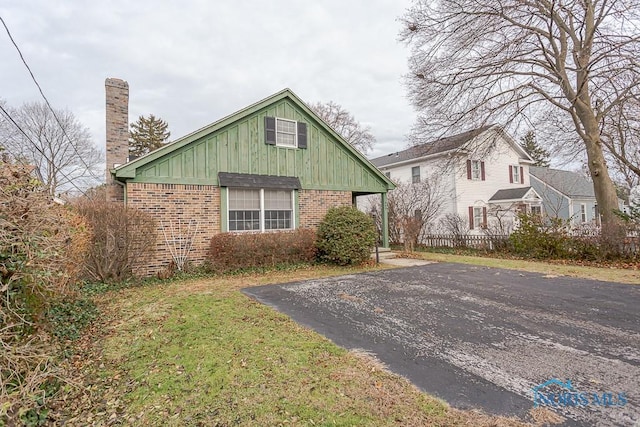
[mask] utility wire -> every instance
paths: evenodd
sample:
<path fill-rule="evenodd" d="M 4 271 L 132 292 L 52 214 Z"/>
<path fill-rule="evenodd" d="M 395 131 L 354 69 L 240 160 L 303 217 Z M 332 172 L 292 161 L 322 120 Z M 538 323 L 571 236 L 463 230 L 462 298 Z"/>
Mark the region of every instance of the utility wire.
<path fill-rule="evenodd" d="M 67 133 L 65 129 L 44 93 L 41 87 L 28 64 L 27 63 L 20 49 L 14 39 L 10 31 L 3 18 L 0 15 L 0 19 L 11 41 L 18 53 L 24 65 L 27 69 L 32 79 L 49 109 L 52 113 L 61 130 L 71 145 L 76 154 L 85 167 L 90 176 L 100 182 L 101 182 L 101 178 L 95 175 L 92 170 L 79 153 L 77 148 Z"/>
<path fill-rule="evenodd" d="M 12 122 L 15 127 L 31 142 L 36 149 L 44 158 L 47 162 L 52 163 L 46 155 L 30 137 L 13 118 L 5 109 L 1 104 L 0 106 L 0 110 L 4 115 L 8 119 Z M 81 190 L 60 168 L 56 171 L 61 175 L 74 187 L 80 192 L 84 195 L 86 195 L 85 191 Z M 16 159 L 25 165 L 25 163 L 18 158 Z"/>

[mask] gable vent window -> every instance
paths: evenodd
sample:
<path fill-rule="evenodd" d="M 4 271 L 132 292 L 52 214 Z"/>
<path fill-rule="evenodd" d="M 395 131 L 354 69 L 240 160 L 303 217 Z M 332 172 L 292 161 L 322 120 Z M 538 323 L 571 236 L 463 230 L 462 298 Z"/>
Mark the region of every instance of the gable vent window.
<path fill-rule="evenodd" d="M 306 123 L 297 122 L 293 120 L 271 117 L 265 117 L 265 140 L 266 144 L 289 148 L 307 148 L 307 130 Z"/>

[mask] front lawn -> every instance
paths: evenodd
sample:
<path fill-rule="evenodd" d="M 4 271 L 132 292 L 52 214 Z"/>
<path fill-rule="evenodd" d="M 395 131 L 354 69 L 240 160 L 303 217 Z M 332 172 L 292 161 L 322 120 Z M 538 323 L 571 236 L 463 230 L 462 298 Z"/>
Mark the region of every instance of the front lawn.
<path fill-rule="evenodd" d="M 521 424 L 515 420 L 485 415 L 475 411 L 459 411 L 432 397 L 420 392 L 404 379 L 389 373 L 371 357 L 342 350 L 323 337 L 297 324 L 273 309 L 255 302 L 238 291 L 243 287 L 362 271 L 345 268 L 313 267 L 299 270 L 261 275 L 191 279 L 114 291 L 95 297 L 103 315 L 101 321 L 93 327 L 94 336 L 85 342 L 88 354 L 77 356 L 75 361 L 85 377 L 84 389 L 79 389 L 73 405 L 61 406 L 59 418 L 66 418 L 68 425 L 102 424 L 231 426 L 235 425 L 277 426 L 352 425 L 442 426 L 457 425 L 516 426 Z"/>

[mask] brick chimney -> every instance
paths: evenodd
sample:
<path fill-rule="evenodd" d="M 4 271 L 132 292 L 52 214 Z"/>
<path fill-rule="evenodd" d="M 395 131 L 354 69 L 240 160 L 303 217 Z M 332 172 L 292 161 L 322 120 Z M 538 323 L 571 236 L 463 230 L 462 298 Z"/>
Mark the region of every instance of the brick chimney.
<path fill-rule="evenodd" d="M 107 199 L 111 201 L 124 201 L 124 191 L 123 187 L 115 182 L 110 173 L 111 169 L 127 162 L 129 145 L 128 142 L 129 135 L 128 104 L 129 90 L 127 81 L 108 77 L 105 81 L 106 101 L 106 171 Z"/>

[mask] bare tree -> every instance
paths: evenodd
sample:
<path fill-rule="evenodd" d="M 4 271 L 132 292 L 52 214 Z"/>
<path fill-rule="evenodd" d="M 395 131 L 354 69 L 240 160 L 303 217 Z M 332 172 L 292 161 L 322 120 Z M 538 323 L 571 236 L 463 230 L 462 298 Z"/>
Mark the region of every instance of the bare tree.
<path fill-rule="evenodd" d="M 603 117 L 601 123 L 602 141 L 609 155 L 609 161 L 616 177 L 628 190 L 640 184 L 640 100 L 634 99 L 613 108 L 612 114 Z"/>
<path fill-rule="evenodd" d="M 617 208 L 616 191 L 608 170 L 602 146 L 600 123 L 610 117 L 620 105 L 639 96 L 640 69 L 637 62 L 640 52 L 640 33 L 637 28 L 640 3 L 634 0 L 443 0 L 439 1 L 417 0 L 402 19 L 404 27 L 400 37 L 412 47 L 410 62 L 411 75 L 407 79 L 410 99 L 423 113 L 421 124 L 428 131 L 440 131 L 461 127 L 478 126 L 496 121 L 516 125 L 518 120 L 527 120 L 546 111 L 569 117 L 586 155 L 604 225 L 616 227 L 620 224 L 613 211 Z"/>
<path fill-rule="evenodd" d="M 316 114 L 326 122 L 329 126 L 346 140 L 351 145 L 363 153 L 366 153 L 373 148 L 373 145 L 376 141 L 369 126 L 364 126 L 357 121 L 349 112 L 340 105 L 332 101 L 325 103 L 316 103 L 309 106 Z"/>
<path fill-rule="evenodd" d="M 390 235 L 394 237 L 396 242 L 402 241 L 406 251 L 412 251 L 419 242 L 424 234 L 428 233 L 430 228 L 435 226 L 434 221 L 440 213 L 445 200 L 438 176 L 435 174 L 417 183 L 399 183 L 396 188 L 388 193 L 389 221 Z"/>
<path fill-rule="evenodd" d="M 88 129 L 82 126 L 71 112 L 56 109 L 54 114 L 45 103 L 27 103 L 16 109 L 4 107 L 9 116 L 4 116 L 4 124 L 0 125 L 0 142 L 12 156 L 35 167 L 35 172 L 45 185 L 51 195 L 67 190 L 87 188 L 97 183 L 102 177 L 96 172 L 102 156 L 92 141 Z"/>

